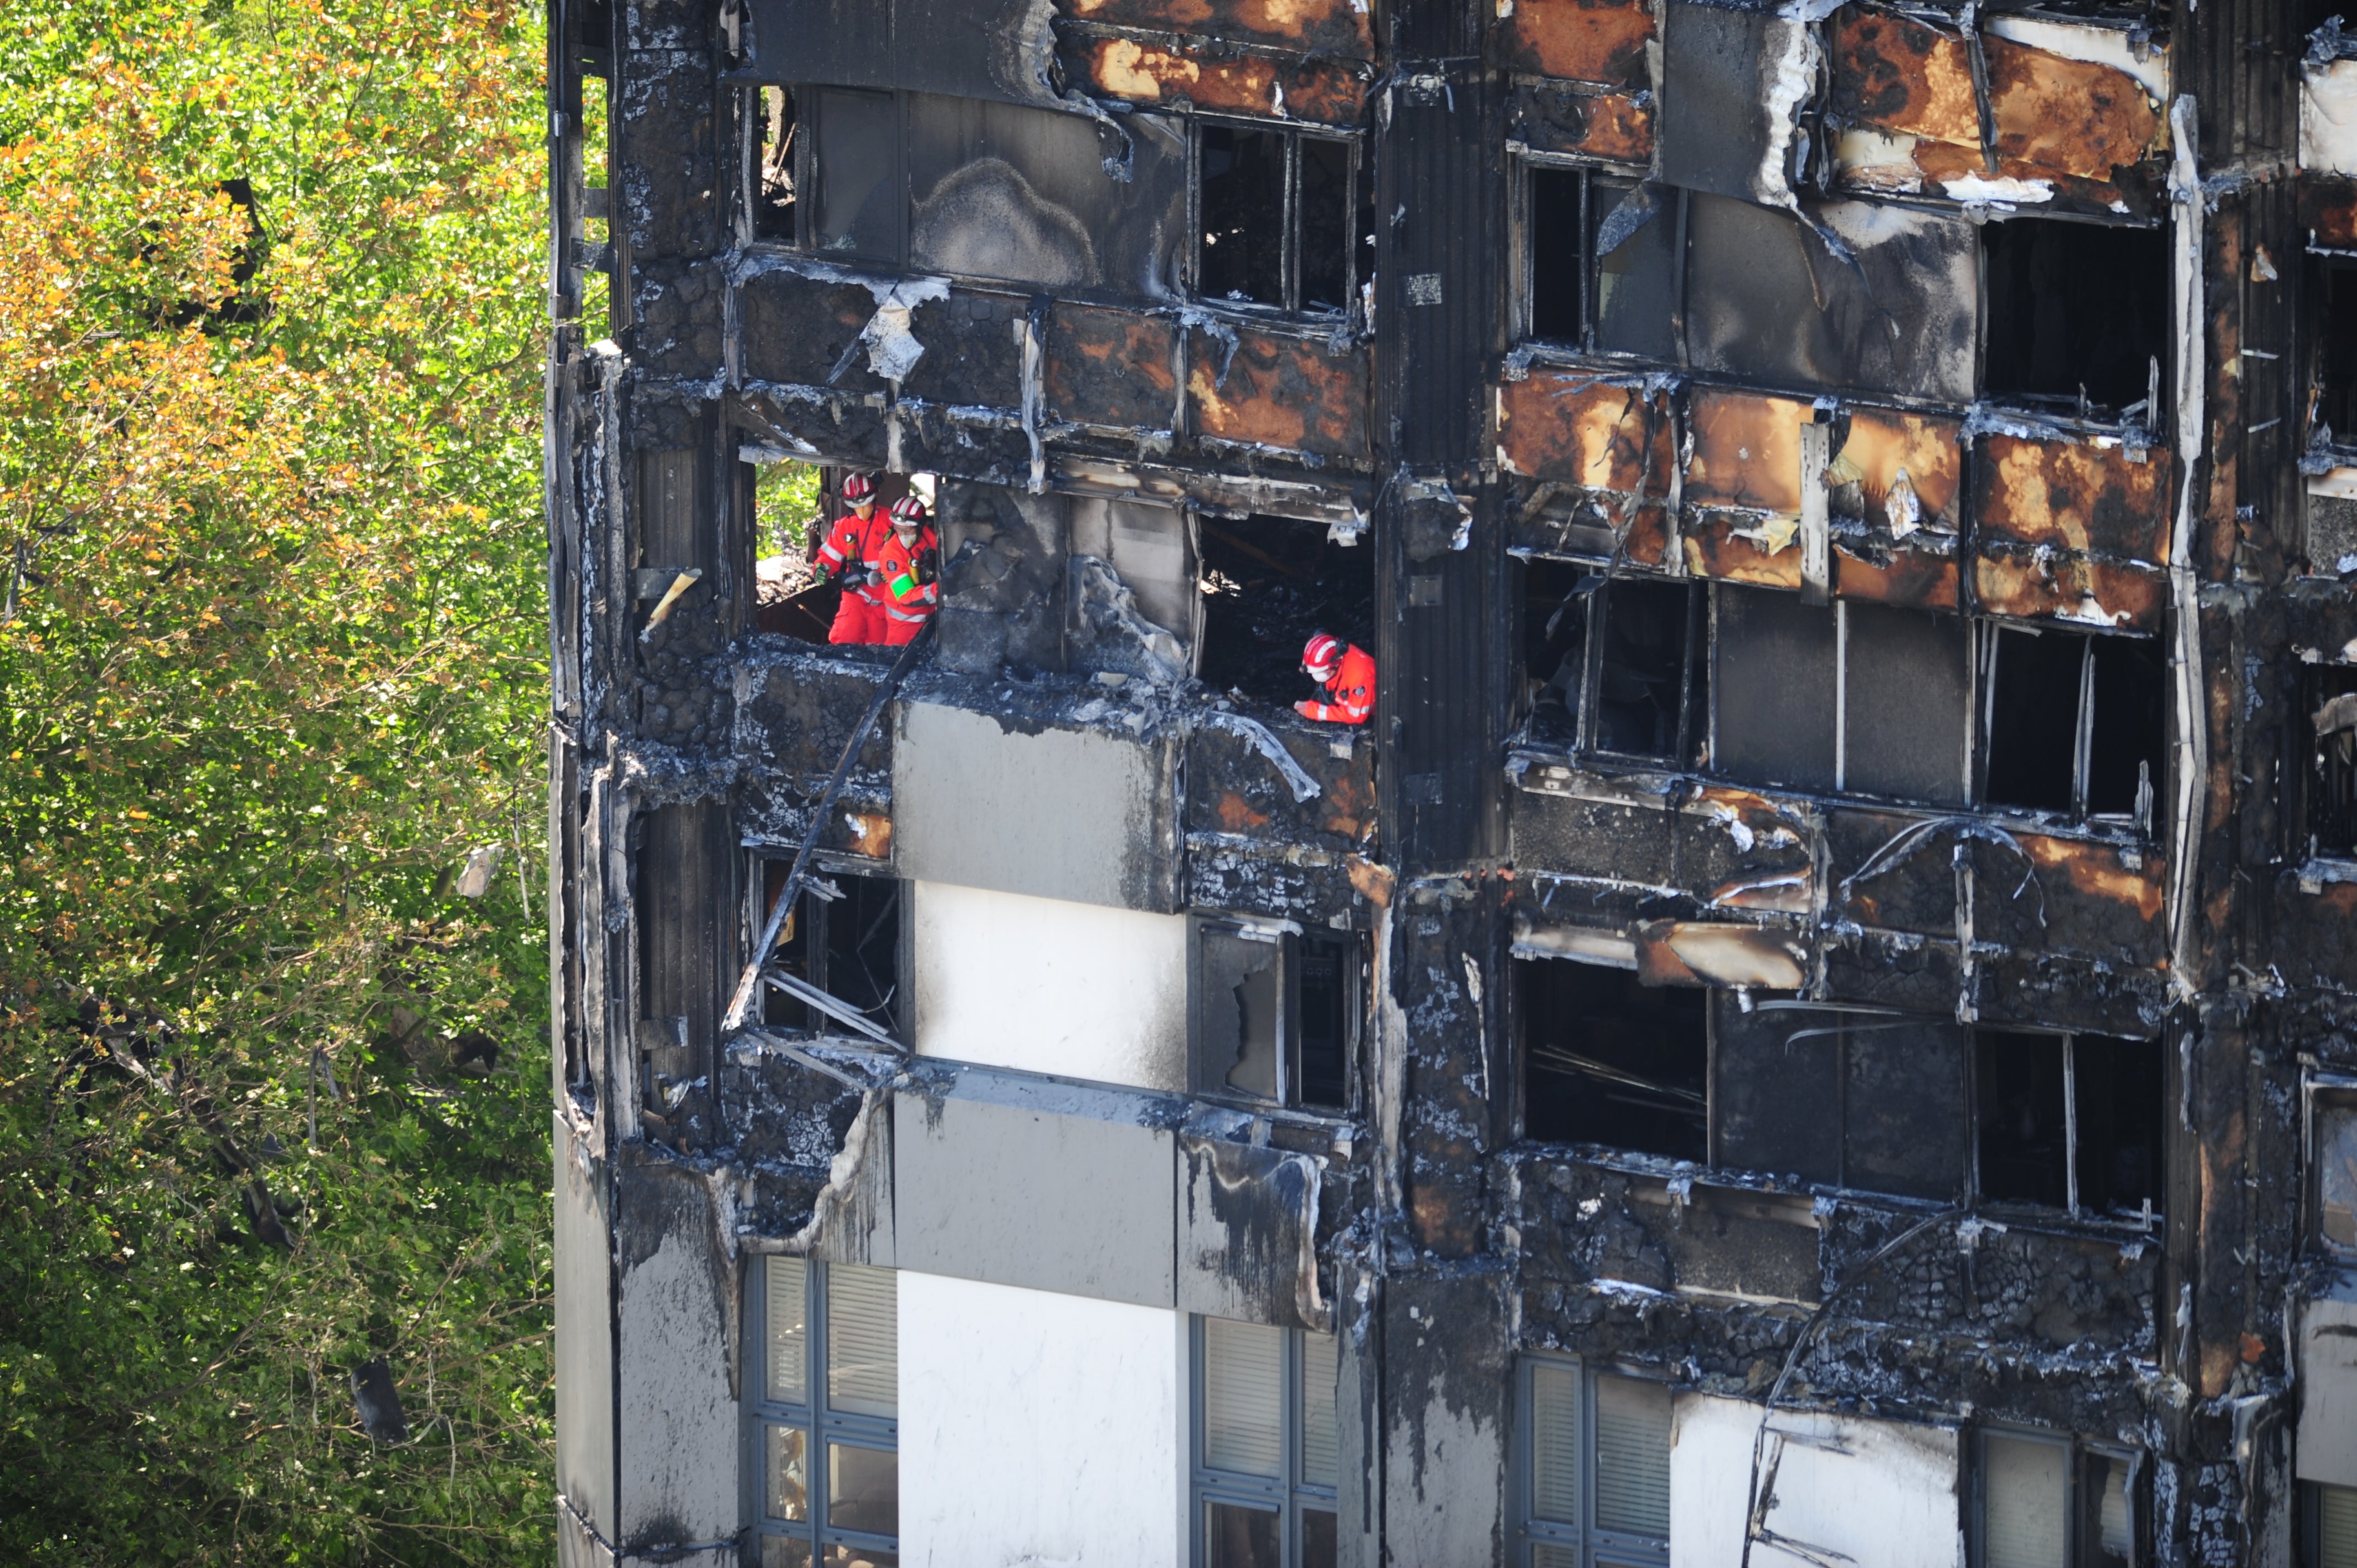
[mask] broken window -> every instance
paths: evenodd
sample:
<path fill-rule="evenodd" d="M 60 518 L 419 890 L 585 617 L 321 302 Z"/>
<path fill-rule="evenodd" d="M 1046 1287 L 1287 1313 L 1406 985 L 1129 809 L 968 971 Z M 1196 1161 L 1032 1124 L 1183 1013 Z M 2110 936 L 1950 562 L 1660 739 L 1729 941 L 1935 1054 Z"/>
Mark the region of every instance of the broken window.
<path fill-rule="evenodd" d="M 2314 1178 L 2315 1236 L 2323 1245 L 2344 1253 L 2357 1253 L 2357 1089 L 2318 1090 L 2313 1093 L 2310 1108 L 2311 1164 Z"/>
<path fill-rule="evenodd" d="M 1632 576 L 1610 578 L 1551 563 L 1532 563 L 1524 569 L 1525 670 L 1534 682 L 1534 732 L 1586 749 L 1682 764 L 1695 754 L 1707 712 L 1703 585 Z"/>
<path fill-rule="evenodd" d="M 2164 657 L 2154 640 L 1990 624 L 1985 628 L 1983 683 L 1986 743 L 1983 799 L 1986 803 L 2109 820 L 2149 830 L 2154 796 L 2159 789 L 2167 728 Z"/>
<path fill-rule="evenodd" d="M 1209 687 L 1285 706 L 1319 694 L 1301 666 L 1305 645 L 1321 630 L 1372 653 L 1374 647 L 1374 552 L 1361 543 L 1338 543 L 1325 523 L 1257 515 L 1240 521 L 1205 517 L 1199 521 L 1203 627 L 1199 674 Z"/>
<path fill-rule="evenodd" d="M 1525 325 L 1528 337 L 1584 350 L 1625 353 L 1665 360 L 1678 358 L 1674 332 L 1680 269 L 1676 247 L 1684 196 L 1577 167 L 1531 164 L 1525 169 Z"/>
<path fill-rule="evenodd" d="M 796 95 L 790 87 L 768 86 L 759 89 L 754 124 L 749 128 L 759 140 L 751 162 L 748 193 L 754 239 L 791 244 L 799 243 L 796 160 L 799 145 Z"/>
<path fill-rule="evenodd" d="M 1195 1427 L 1190 1470 L 1198 1561 L 1207 1568 L 1332 1568 L 1338 1559 L 1339 1434 L 1336 1401 L 1338 1358 L 1335 1337 L 1199 1316 L 1192 1320 Z"/>
<path fill-rule="evenodd" d="M 1632 972 L 1552 958 L 1514 960 L 1515 1008 L 1523 1063 L 1523 1121 L 1525 1136 L 1542 1142 L 1587 1144 L 1699 1162 L 1706 1156 L 1706 1083 L 1710 1048 L 1705 992 L 1696 989 L 1641 986 Z"/>
<path fill-rule="evenodd" d="M 1966 1030 L 1952 1022 L 1870 1008 L 1825 1008 L 1781 1000 L 1757 1001 L 1747 1010 L 1734 993 L 1714 993 L 1713 1112 L 1716 1164 L 1794 1176 L 1806 1183 L 1945 1200 L 1959 1197 L 1966 1187 Z"/>
<path fill-rule="evenodd" d="M 759 1563 L 809 1564 L 813 1548 L 826 1563 L 892 1560 L 899 1524 L 897 1277 L 892 1270 L 772 1255 L 748 1275 L 747 1320 L 752 1353 L 748 1466 L 759 1478 Z"/>
<path fill-rule="evenodd" d="M 2162 1197 L 2162 1057 L 2155 1043 L 2085 1035 L 2060 1035 L 1982 1029 L 1975 1031 L 1977 1191 L 1981 1198 L 2063 1209 L 2077 1217 L 2150 1220 Z"/>
<path fill-rule="evenodd" d="M 811 91 L 815 102 L 815 205 L 810 242 L 819 252 L 897 264 L 901 253 L 902 185 L 899 168 L 899 108 L 892 93 L 829 88 Z"/>
<path fill-rule="evenodd" d="M 1982 225 L 1986 310 L 1981 387 L 1987 398 L 2079 413 L 2142 418 L 2147 427 L 2157 427 L 2162 368 L 2168 363 L 2171 285 L 2170 231 L 2166 227 L 2135 227 L 2050 218 L 2015 217 Z"/>
<path fill-rule="evenodd" d="M 2357 443 L 2357 265 L 2326 260 L 2319 264 L 2317 274 L 2314 377 L 2317 392 L 2313 418 L 2317 426 L 2330 433 L 2328 438 L 2343 445 Z"/>
<path fill-rule="evenodd" d="M 1353 216 L 1360 203 L 1354 147 L 1349 141 L 1292 129 L 1204 122 L 1198 127 L 1196 294 L 1202 298 L 1300 311 L 1347 310 L 1354 295 Z"/>
<path fill-rule="evenodd" d="M 1355 934 L 1300 929 L 1295 923 L 1236 918 L 1199 919 L 1195 929 L 1195 981 L 1192 995 L 1197 1089 L 1206 1094 L 1330 1112 L 1347 1112 L 1365 978 L 1363 943 Z"/>
<path fill-rule="evenodd" d="M 2357 667 L 2319 666 L 2308 670 L 2306 706 L 2312 732 L 2312 752 L 2308 780 L 2309 854 L 2340 856 L 2357 854 Z"/>
<path fill-rule="evenodd" d="M 768 983 L 761 1021 L 770 1026 L 867 1036 L 889 1044 L 900 1032 L 906 1010 L 901 1004 L 901 884 L 894 877 L 813 871 L 806 874 L 796 908 L 788 915 L 763 976 Z M 763 902 L 752 929 L 759 931 L 775 899 L 783 892 L 791 863 L 771 859 L 763 863 Z"/>
<path fill-rule="evenodd" d="M 2137 1513 L 2133 1455 L 2079 1444 L 2070 1438 L 2040 1433 L 1982 1430 L 1974 1435 L 1972 1562 L 1974 1568 L 2127 1568 L 2136 1561 Z"/>
<path fill-rule="evenodd" d="M 1573 1359 L 1528 1356 L 1520 1369 L 1516 1443 L 1521 1531 L 1532 1568 L 1587 1568 L 1590 1564 L 1667 1564 L 1672 1530 L 1670 1499 L 1673 1396 L 1667 1386 L 1646 1380 L 1593 1372 Z"/>

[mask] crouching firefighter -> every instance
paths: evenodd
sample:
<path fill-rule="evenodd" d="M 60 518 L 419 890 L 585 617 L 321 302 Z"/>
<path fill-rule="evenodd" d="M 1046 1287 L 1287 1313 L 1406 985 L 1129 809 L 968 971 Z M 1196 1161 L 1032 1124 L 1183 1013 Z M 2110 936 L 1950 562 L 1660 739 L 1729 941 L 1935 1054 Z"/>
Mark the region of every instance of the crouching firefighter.
<path fill-rule="evenodd" d="M 854 472 L 842 482 L 841 494 L 850 510 L 836 520 L 814 558 L 814 577 L 819 584 L 839 579 L 842 588 L 838 608 L 827 639 L 833 644 L 874 644 L 887 641 L 885 619 L 876 578 L 881 550 L 890 535 L 889 521 L 877 513 L 873 479 L 866 474 Z"/>
<path fill-rule="evenodd" d="M 1356 646 L 1320 631 L 1310 638 L 1304 650 L 1302 670 L 1323 687 L 1329 702 L 1306 700 L 1295 703 L 1296 712 L 1314 720 L 1358 725 L 1368 721 L 1375 702 L 1376 666 L 1372 656 Z"/>
<path fill-rule="evenodd" d="M 939 546 L 936 532 L 928 521 L 923 502 L 912 493 L 895 502 L 891 509 L 891 531 L 879 553 L 877 569 L 886 644 L 899 647 L 910 642 L 939 606 Z"/>

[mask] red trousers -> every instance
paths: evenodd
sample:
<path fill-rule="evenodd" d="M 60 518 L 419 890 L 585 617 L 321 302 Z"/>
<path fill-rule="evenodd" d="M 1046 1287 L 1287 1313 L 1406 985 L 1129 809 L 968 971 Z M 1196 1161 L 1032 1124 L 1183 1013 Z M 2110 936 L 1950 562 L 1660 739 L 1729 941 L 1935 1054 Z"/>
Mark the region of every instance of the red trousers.
<path fill-rule="evenodd" d="M 887 642 L 887 622 L 880 607 L 857 589 L 846 588 L 842 592 L 836 615 L 827 638 L 831 644 L 876 644 Z"/>
<path fill-rule="evenodd" d="M 880 640 L 888 646 L 904 646 L 912 641 L 930 618 L 930 614 L 916 620 L 903 620 L 888 616 L 879 607 L 877 612 L 878 623 L 884 634 Z"/>

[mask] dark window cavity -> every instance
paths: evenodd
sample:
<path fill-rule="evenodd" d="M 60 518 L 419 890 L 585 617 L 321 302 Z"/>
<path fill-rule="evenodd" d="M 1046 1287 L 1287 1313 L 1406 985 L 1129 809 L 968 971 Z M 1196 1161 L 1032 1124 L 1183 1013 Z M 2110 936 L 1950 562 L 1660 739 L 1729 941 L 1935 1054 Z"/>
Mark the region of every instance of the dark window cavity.
<path fill-rule="evenodd" d="M 1674 329 L 1679 269 L 1675 246 L 1682 196 L 1579 168 L 1531 165 L 1525 169 L 1525 329 L 1529 338 L 1583 349 L 1626 353 L 1663 360 L 1677 358 Z"/>
<path fill-rule="evenodd" d="M 891 1561 L 898 1531 L 897 1391 L 897 1275 L 890 1270 L 770 1255 L 748 1274 L 747 1320 L 748 1354 L 747 1488 L 761 1563 L 810 1563 L 814 1546 L 820 1562 Z"/>
<path fill-rule="evenodd" d="M 1704 587 L 1698 584 L 1637 577 L 1610 578 L 1553 563 L 1534 562 L 1524 567 L 1524 658 L 1532 690 L 1534 735 L 1586 749 L 1684 765 L 1695 755 L 1706 718 L 1707 676 Z"/>
<path fill-rule="evenodd" d="M 1706 1157 L 1706 1084 L 1710 1049 L 1706 993 L 1695 989 L 1641 986 L 1632 972 L 1556 959 L 1514 960 L 1514 1000 L 1525 1068 L 1523 1116 L 1525 1135 L 1539 1142 L 1584 1143 L 1697 1162 Z"/>
<path fill-rule="evenodd" d="M 2330 433 L 2328 439 L 2344 445 L 2357 443 L 2357 265 L 2328 262 L 2318 266 L 2316 300 L 2318 307 L 2314 367 L 2317 398 L 2313 418 L 2319 427 Z"/>
<path fill-rule="evenodd" d="M 1982 391 L 1989 398 L 2071 411 L 2155 419 L 2148 399 L 2157 396 L 2168 354 L 2171 268 L 2168 227 L 2136 228 L 2052 219 L 2016 218 L 1983 225 L 1986 306 Z"/>
<path fill-rule="evenodd" d="M 1364 943 L 1356 934 L 1299 930 L 1289 923 L 1211 918 L 1199 920 L 1195 928 L 1195 974 L 1190 994 L 1197 1089 L 1205 1094 L 1323 1111 L 1347 1111 L 1365 983 Z"/>
<path fill-rule="evenodd" d="M 1203 123 L 1197 133 L 1197 210 L 1196 294 L 1205 299 L 1297 311 L 1345 311 L 1353 299 L 1357 269 L 1352 235 L 1361 201 L 1353 147 L 1348 141 L 1290 129 Z"/>
<path fill-rule="evenodd" d="M 1983 1029 L 1975 1032 L 1977 1191 L 1983 1198 L 2056 1208 L 2089 1218 L 2145 1219 L 2160 1207 L 2163 1060 L 2156 1044 L 2092 1036 L 2022 1033 Z"/>
<path fill-rule="evenodd" d="M 1191 1322 L 1194 1417 L 1189 1465 L 1196 1563 L 1205 1568 L 1333 1568 L 1338 1559 L 1339 1431 L 1336 1413 L 1337 1342 L 1332 1336 L 1198 1316 Z"/>
<path fill-rule="evenodd" d="M 1516 1391 L 1515 1491 L 1520 1540 L 1512 1562 L 1538 1568 L 1633 1568 L 1667 1564 L 1671 1540 L 1670 1477 L 1673 1396 L 1669 1388 L 1651 1380 L 1597 1372 L 1567 1359 L 1531 1357 L 1522 1361 Z"/>
<path fill-rule="evenodd" d="M 1256 515 L 1242 520 L 1200 519 L 1200 562 L 1204 625 L 1199 674 L 1208 687 L 1285 706 L 1319 694 L 1300 666 L 1308 637 L 1321 630 L 1373 653 L 1375 553 L 1365 542 L 1340 544 L 1323 523 Z"/>
<path fill-rule="evenodd" d="M 811 240 L 817 251 L 847 258 L 897 263 L 900 258 L 902 201 L 899 158 L 899 106 L 892 93 L 837 89 L 816 89 L 816 204 Z"/>
<path fill-rule="evenodd" d="M 796 158 L 798 154 L 797 96 L 791 87 L 770 86 L 759 89 L 757 102 L 758 149 L 751 179 L 752 224 L 755 239 L 791 244 L 799 242 Z"/>
<path fill-rule="evenodd" d="M 1984 723 L 1987 737 L 1983 800 L 1987 803 L 2150 826 L 2153 799 L 2160 788 L 2167 729 L 2164 656 L 2156 642 L 2147 639 L 1993 625 L 1986 628 L 1983 647 Z"/>
<path fill-rule="evenodd" d="M 2093 1448 L 2061 1434 L 1986 1429 L 1973 1434 L 1970 1537 L 1972 1568 L 2011 1568 L 2017 1564 L 2050 1564 L 2057 1568 L 2126 1568 L 2136 1562 L 2139 1506 L 2134 1457 L 2117 1451 Z"/>
<path fill-rule="evenodd" d="M 2307 707 L 2313 736 L 2307 783 L 2309 853 L 2344 856 L 2357 853 L 2357 667 L 2322 666 L 2309 670 Z"/>
<path fill-rule="evenodd" d="M 762 1017 L 764 1025 L 859 1036 L 896 1036 L 902 1022 L 900 964 L 902 904 L 899 881 L 884 876 L 808 874 L 795 909 L 789 914 L 763 974 L 768 983 Z M 764 861 L 764 888 L 758 933 L 776 898 L 782 894 L 791 865 L 783 860 Z"/>

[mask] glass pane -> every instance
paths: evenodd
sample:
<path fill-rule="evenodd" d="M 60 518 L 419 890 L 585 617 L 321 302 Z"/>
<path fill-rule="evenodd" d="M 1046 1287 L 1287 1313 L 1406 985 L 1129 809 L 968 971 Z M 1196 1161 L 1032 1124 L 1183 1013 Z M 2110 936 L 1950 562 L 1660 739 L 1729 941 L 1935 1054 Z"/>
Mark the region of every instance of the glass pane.
<path fill-rule="evenodd" d="M 2067 1568 L 2066 1493 L 2068 1448 L 2057 1444 L 1985 1434 L 1982 1444 L 1985 1568 Z"/>
<path fill-rule="evenodd" d="M 1207 1501 L 1205 1557 L 1208 1568 L 1282 1568 L 1280 1514 L 1274 1510 L 1219 1501 Z"/>
<path fill-rule="evenodd" d="M 1558 1363 L 1533 1363 L 1531 1373 L 1531 1427 L 1532 1434 L 1530 1509 L 1534 1518 L 1571 1525 L 1579 1524 L 1580 1452 L 1578 1371 Z"/>
<path fill-rule="evenodd" d="M 1677 253 L 1676 191 L 1645 189 L 1630 182 L 1597 177 L 1591 187 L 1588 220 L 1594 227 L 1593 245 L 1597 252 L 1593 316 L 1598 349 L 1674 360 L 1678 353 L 1674 327 L 1676 281 L 1682 260 Z"/>
<path fill-rule="evenodd" d="M 1638 1380 L 1607 1376 L 1596 1382 L 1596 1519 L 1601 1529 L 1665 1540 L 1670 1532 L 1669 1464 L 1672 1398 L 1667 1387 Z"/>
<path fill-rule="evenodd" d="M 800 1523 L 809 1520 L 808 1436 L 802 1429 L 773 1425 L 767 1428 L 767 1505 L 770 1518 Z"/>
<path fill-rule="evenodd" d="M 1207 1090 L 1235 1091 L 1272 1101 L 1278 1093 L 1277 1070 L 1280 945 L 1274 940 L 1255 941 L 1234 930 L 1207 928 L 1200 932 L 1201 1053 Z"/>
<path fill-rule="evenodd" d="M 807 1263 L 802 1258 L 769 1257 L 765 1283 L 767 1322 L 767 1397 L 772 1402 L 801 1405 L 808 1402 L 807 1373 L 806 1303 Z"/>
<path fill-rule="evenodd" d="M 819 249 L 882 260 L 898 260 L 899 197 L 897 176 L 898 109 L 891 94 L 831 90 L 819 92 L 818 210 L 814 237 Z"/>
<path fill-rule="evenodd" d="M 811 1568 L 811 1548 L 806 1541 L 774 1535 L 761 1537 L 761 1568 Z"/>
<path fill-rule="evenodd" d="M 897 1552 L 871 1547 L 841 1543 L 829 1543 L 822 1549 L 822 1568 L 899 1568 L 900 1559 Z"/>
<path fill-rule="evenodd" d="M 1337 1418 L 1336 1404 L 1337 1342 L 1333 1335 L 1304 1334 L 1302 1337 L 1302 1383 L 1300 1403 L 1300 1480 L 1306 1485 L 1332 1487 L 1337 1485 Z"/>
<path fill-rule="evenodd" d="M 2316 1486 L 2319 1530 L 2319 1551 L 2318 1568 L 2357 1568 L 2357 1489 L 2322 1485 Z"/>
<path fill-rule="evenodd" d="M 1966 789 L 1968 720 L 1971 687 L 1968 630 L 1963 617 L 1846 600 L 1845 788 L 1849 790 L 1944 805 L 1964 805 Z"/>
<path fill-rule="evenodd" d="M 1532 1568 L 1582 1568 L 1578 1552 L 1571 1548 L 1543 1543 L 1534 1543 L 1531 1558 Z"/>
<path fill-rule="evenodd" d="M 1330 1511 L 1305 1509 L 1301 1514 L 1301 1568 L 1336 1568 L 1338 1558 L 1337 1515 Z"/>
<path fill-rule="evenodd" d="M 1348 143 L 1307 135 L 1299 141 L 1299 276 L 1301 306 L 1307 309 L 1344 309 L 1348 306 L 1351 188 L 1351 155 Z"/>
<path fill-rule="evenodd" d="M 2131 1463 L 2125 1457 L 2091 1455 L 2087 1462 L 2087 1486 L 2095 1495 L 2097 1558 L 2091 1568 L 2128 1568 L 2134 1560 L 2134 1528 L 2128 1483 Z"/>
<path fill-rule="evenodd" d="M 1217 1318 L 1203 1319 L 1203 1463 L 1209 1467 L 1273 1478 L 1282 1478 L 1281 1412 L 1283 1330 Z"/>
<path fill-rule="evenodd" d="M 830 1528 L 883 1535 L 898 1534 L 898 1471 L 896 1452 L 832 1444 L 828 1445 L 828 1495 L 825 1521 Z"/>
<path fill-rule="evenodd" d="M 2319 1176 L 2319 1206 L 2321 1237 L 2328 1242 L 2342 1248 L 2357 1249 L 2357 1108 L 2319 1104 L 2316 1115 L 2316 1156 Z"/>
<path fill-rule="evenodd" d="M 827 1269 L 828 1329 L 828 1404 L 835 1412 L 887 1417 L 897 1415 L 897 1278 L 892 1270 L 839 1264 Z"/>
<path fill-rule="evenodd" d="M 1200 211 L 1202 228 L 1199 263 L 1199 293 L 1207 298 L 1245 300 L 1283 306 L 1284 138 L 1281 133 L 1206 125 L 1200 132 Z"/>

